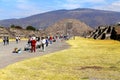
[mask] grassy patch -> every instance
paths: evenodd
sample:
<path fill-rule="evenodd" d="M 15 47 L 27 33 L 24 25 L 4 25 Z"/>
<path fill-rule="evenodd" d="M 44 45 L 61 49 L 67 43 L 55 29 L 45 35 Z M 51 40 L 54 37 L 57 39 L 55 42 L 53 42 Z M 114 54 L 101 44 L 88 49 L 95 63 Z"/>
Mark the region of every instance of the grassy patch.
<path fill-rule="evenodd" d="M 0 80 L 119 80 L 120 78 L 120 42 L 112 40 L 97 40 L 80 38 L 76 38 L 76 40 L 71 40 L 67 41 L 71 46 L 71 48 L 66 50 L 64 50 L 47 55 L 38 57 L 31 59 L 30 59 L 13 64 L 1 70 L 0 71 Z"/>

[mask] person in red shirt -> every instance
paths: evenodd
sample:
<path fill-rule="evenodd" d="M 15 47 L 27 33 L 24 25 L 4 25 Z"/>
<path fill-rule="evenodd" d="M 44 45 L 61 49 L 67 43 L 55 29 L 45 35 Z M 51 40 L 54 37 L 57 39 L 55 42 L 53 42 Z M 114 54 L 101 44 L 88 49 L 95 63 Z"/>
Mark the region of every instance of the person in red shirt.
<path fill-rule="evenodd" d="M 50 44 L 52 44 L 53 37 L 51 35 L 49 38 Z"/>
<path fill-rule="evenodd" d="M 36 52 L 36 40 L 34 36 L 31 41 L 31 52 L 34 52 L 32 51 Z"/>

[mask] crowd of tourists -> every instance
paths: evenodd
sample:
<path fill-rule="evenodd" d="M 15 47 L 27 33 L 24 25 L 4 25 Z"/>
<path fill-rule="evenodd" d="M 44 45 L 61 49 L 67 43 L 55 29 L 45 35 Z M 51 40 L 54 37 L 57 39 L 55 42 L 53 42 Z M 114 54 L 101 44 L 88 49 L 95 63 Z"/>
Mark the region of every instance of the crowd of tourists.
<path fill-rule="evenodd" d="M 24 50 L 27 51 L 36 52 L 36 49 L 41 49 L 44 53 L 46 46 L 47 48 L 49 44 L 50 45 L 54 42 L 56 42 L 57 37 L 51 37 L 53 36 L 48 37 L 50 36 L 44 37 L 38 37 L 30 36 L 28 40 L 28 42 L 25 47 Z"/>
<path fill-rule="evenodd" d="M 35 52 L 36 52 L 36 49 L 40 49 L 43 53 L 45 51 L 46 47 L 49 47 L 47 46 L 52 45 L 52 43 L 57 41 L 58 40 L 64 40 L 62 39 L 67 40 L 67 37 L 65 36 L 58 36 L 60 37 L 56 36 L 51 36 L 41 37 L 29 36 L 27 43 L 25 44 L 24 51 Z M 9 37 L 8 36 L 4 36 L 3 39 L 3 43 L 4 45 L 8 45 L 9 43 Z M 13 53 L 21 53 L 21 47 L 19 50 L 18 48 L 14 48 Z M 17 45 L 20 41 L 20 36 L 16 36 L 15 38 Z"/>

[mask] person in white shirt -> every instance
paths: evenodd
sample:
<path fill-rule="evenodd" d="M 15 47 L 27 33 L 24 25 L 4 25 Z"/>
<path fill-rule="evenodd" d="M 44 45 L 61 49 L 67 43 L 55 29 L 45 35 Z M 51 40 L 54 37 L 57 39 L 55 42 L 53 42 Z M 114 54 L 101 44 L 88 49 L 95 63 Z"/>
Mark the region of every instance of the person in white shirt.
<path fill-rule="evenodd" d="M 41 41 L 42 45 L 42 50 L 45 51 L 45 48 L 46 40 L 43 36 Z"/>
<path fill-rule="evenodd" d="M 19 39 L 17 35 L 16 37 L 16 43 L 20 42 L 19 41 Z"/>
<path fill-rule="evenodd" d="M 42 43 L 40 37 L 38 37 L 37 40 L 36 44 L 36 48 L 41 48 Z"/>

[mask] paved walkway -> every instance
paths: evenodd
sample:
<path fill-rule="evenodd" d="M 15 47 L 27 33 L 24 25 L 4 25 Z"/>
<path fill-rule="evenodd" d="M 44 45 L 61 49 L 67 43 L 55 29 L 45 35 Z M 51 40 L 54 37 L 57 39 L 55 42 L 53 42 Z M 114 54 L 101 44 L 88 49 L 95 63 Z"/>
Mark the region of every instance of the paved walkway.
<path fill-rule="evenodd" d="M 70 46 L 66 43 L 64 42 L 66 41 L 61 41 L 59 40 L 58 42 L 54 42 L 53 44 L 48 46 L 47 48 L 46 46 L 46 50 L 47 51 L 43 52 L 39 49 L 37 49 L 36 53 L 26 52 L 28 51 L 23 51 L 24 49 L 24 47 L 27 42 L 28 41 L 22 41 L 17 44 L 16 42 L 10 42 L 9 45 L 4 46 L 3 43 L 0 43 L 0 69 L 5 67 L 9 65 L 9 64 L 13 64 L 14 63 L 25 59 L 34 57 L 43 55 L 57 51 L 65 49 L 66 49 Z M 21 54 L 13 53 L 11 52 L 13 51 L 15 47 L 20 48 L 22 48 L 22 53 Z"/>

